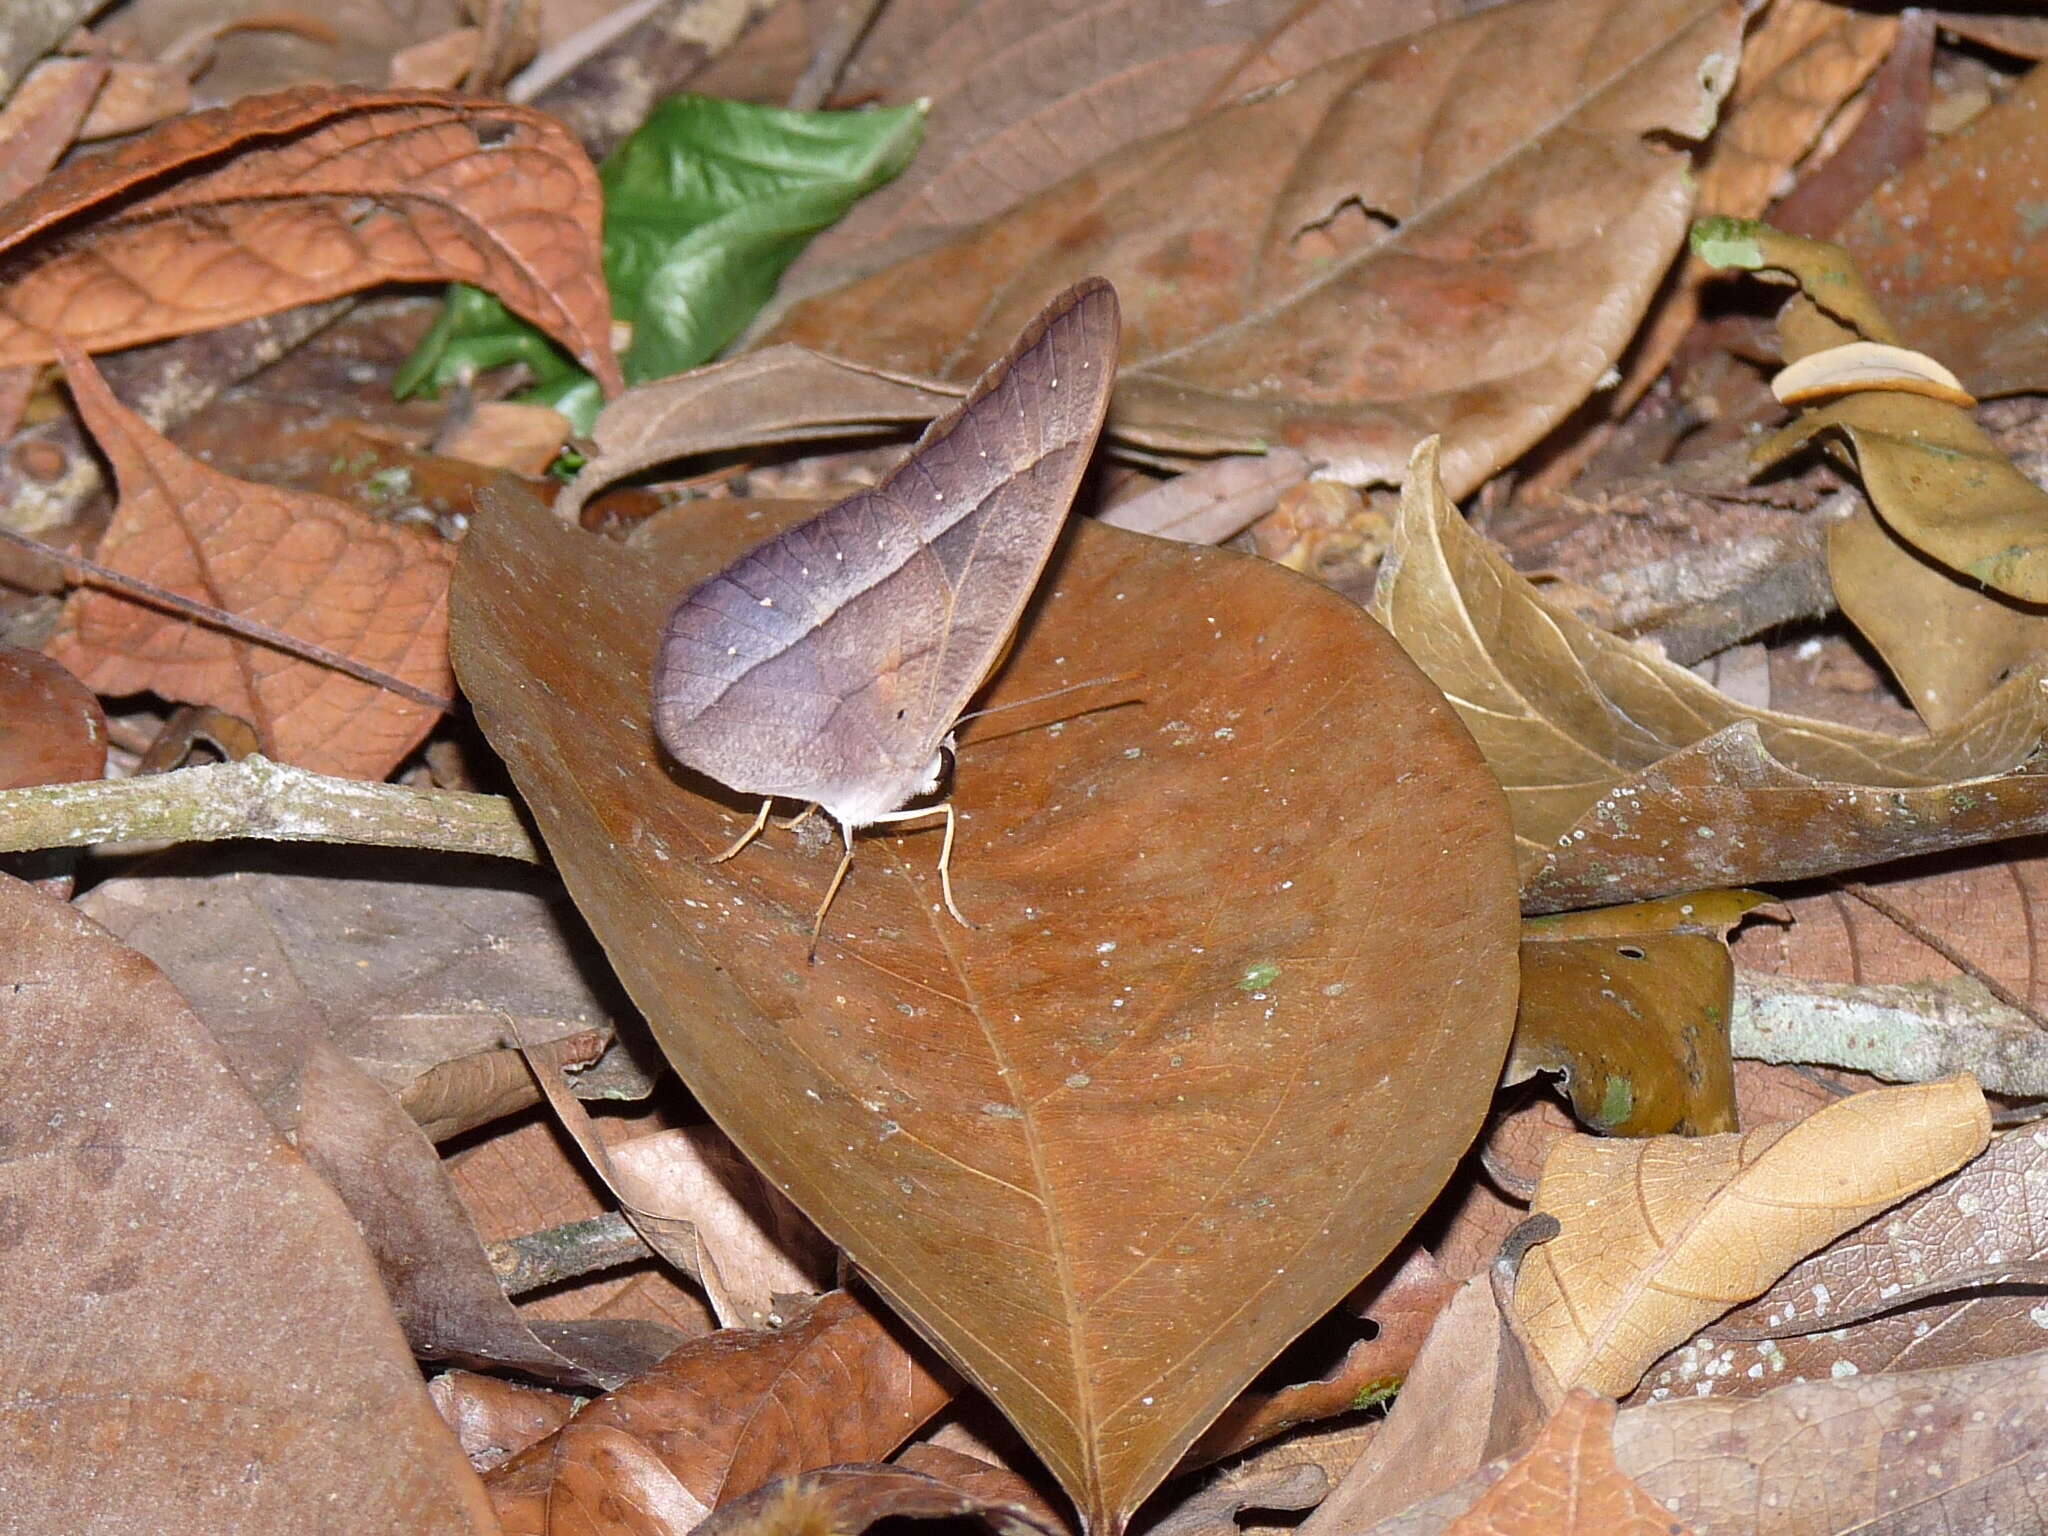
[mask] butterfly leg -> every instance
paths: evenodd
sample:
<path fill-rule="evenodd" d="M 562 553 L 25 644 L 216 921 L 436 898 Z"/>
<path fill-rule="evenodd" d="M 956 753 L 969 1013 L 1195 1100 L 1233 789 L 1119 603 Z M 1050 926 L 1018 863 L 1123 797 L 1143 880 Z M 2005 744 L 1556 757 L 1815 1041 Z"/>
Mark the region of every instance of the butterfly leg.
<path fill-rule="evenodd" d="M 952 803 L 948 801 L 937 805 L 891 813 L 875 818 L 876 824 L 907 821 L 937 815 L 945 816 L 945 828 L 938 868 L 940 876 L 943 900 L 948 912 L 964 927 L 974 931 L 979 927 L 961 914 L 955 901 L 950 879 L 950 860 L 955 838 L 957 819 Z"/>
<path fill-rule="evenodd" d="M 779 829 L 787 831 L 793 831 L 805 822 L 821 808 L 814 801 L 794 816 L 778 823 Z"/>
<path fill-rule="evenodd" d="M 844 852 L 823 900 L 815 915 L 807 958 L 809 963 L 815 965 L 817 949 L 824 919 L 848 872 L 853 859 L 852 827 L 842 824 Z"/>
<path fill-rule="evenodd" d="M 763 831 L 773 804 L 772 797 L 763 801 L 759 812 L 750 826 L 734 843 L 708 862 L 721 863 L 733 858 Z"/>

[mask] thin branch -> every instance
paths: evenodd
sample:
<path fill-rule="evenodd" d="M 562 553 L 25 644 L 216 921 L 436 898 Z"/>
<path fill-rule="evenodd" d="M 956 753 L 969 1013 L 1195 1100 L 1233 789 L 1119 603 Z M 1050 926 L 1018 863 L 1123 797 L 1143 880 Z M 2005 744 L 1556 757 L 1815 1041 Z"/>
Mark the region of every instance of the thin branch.
<path fill-rule="evenodd" d="M 68 551 L 61 550 L 0 524 L 0 536 L 78 572 L 92 585 L 175 613 L 206 625 L 326 667 L 443 712 L 453 714 L 459 707 L 455 700 L 431 692 L 354 659 L 242 615 L 233 614 Z"/>
<path fill-rule="evenodd" d="M 146 839 L 197 841 L 250 838 L 430 849 L 544 862 L 509 798 L 451 790 L 425 790 L 325 776 L 253 755 L 236 763 L 188 768 L 158 775 L 0 791 L 0 853 Z"/>
<path fill-rule="evenodd" d="M 2023 1016 L 2038 1029 L 2048 1031 L 2048 1019 L 2017 994 L 1958 951 L 1941 936 L 1921 923 L 1910 914 L 1862 882 L 1840 881 L 1841 888 L 1848 894 L 1867 905 L 1979 984 L 1995 999 Z"/>

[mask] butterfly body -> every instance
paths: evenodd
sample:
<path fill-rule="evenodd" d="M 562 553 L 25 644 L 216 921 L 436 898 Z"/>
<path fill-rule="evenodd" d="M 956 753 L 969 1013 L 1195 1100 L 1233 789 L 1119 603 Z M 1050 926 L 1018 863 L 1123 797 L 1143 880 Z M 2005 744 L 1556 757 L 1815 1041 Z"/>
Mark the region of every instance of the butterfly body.
<path fill-rule="evenodd" d="M 850 832 L 886 819 L 938 787 L 955 722 L 1001 657 L 1051 552 L 1100 429 L 1114 375 L 1119 315 L 1113 288 L 1096 278 L 1066 291 L 1031 325 L 954 412 L 934 423 L 903 463 L 883 481 L 752 550 L 678 600 L 663 630 L 655 670 L 656 732 L 677 760 L 743 793 L 817 804 Z"/>

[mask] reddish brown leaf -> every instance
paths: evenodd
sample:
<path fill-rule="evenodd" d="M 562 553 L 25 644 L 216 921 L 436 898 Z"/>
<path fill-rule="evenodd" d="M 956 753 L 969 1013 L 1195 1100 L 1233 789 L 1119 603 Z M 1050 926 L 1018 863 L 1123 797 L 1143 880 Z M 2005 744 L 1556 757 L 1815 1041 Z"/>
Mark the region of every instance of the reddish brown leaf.
<path fill-rule="evenodd" d="M 470 1371 L 452 1370 L 441 1373 L 428 1383 L 428 1394 L 477 1470 L 486 1470 L 562 1427 L 573 1413 L 578 1401 L 568 1394 L 514 1383 Z"/>
<path fill-rule="evenodd" d="M 2048 383 L 2048 334 L 2040 320 L 2048 305 L 2048 226 L 2035 216 L 2048 192 L 2048 71 L 2037 67 L 2004 100 L 1931 150 L 1879 190 L 1847 224 L 1840 237 L 1888 315 L 1912 345 L 1939 357 L 1978 396 L 2037 389 Z"/>
<path fill-rule="evenodd" d="M 1567 1397 L 1531 1445 L 1475 1503 L 1448 1527 L 1444 1536 L 1690 1536 L 1685 1527 L 1625 1474 L 1615 1462 L 1612 1434 L 1617 1410 L 1612 1402 L 1580 1390 Z"/>
<path fill-rule="evenodd" d="M 910 168 L 810 244 L 785 279 L 785 294 L 802 295 L 834 288 L 882 265 L 890 253 L 917 249 L 1007 210 L 1037 192 L 1156 133 L 1179 127 L 1209 107 L 1457 13 L 1448 0 L 1360 0 L 1302 5 L 1301 0 L 1248 0 L 1189 9 L 1170 0 L 1094 0 L 1049 14 L 1038 0 L 1001 0 L 965 8 L 941 28 L 909 6 L 885 9 L 846 78 L 848 90 L 885 89 L 891 101 L 928 100 L 924 146 Z M 897 64 L 883 80 L 873 65 L 893 58 Z"/>
<path fill-rule="evenodd" d="M 950 1389 L 851 1292 L 828 1293 L 804 1318 L 776 1332 L 729 1329 L 689 1341 L 644 1376 L 586 1404 L 561 1432 L 528 1448 L 493 1471 L 486 1484 L 509 1536 L 557 1531 L 549 1505 L 558 1481 L 582 1461 L 580 1502 L 590 1503 L 589 1468 L 577 1445 L 592 1446 L 591 1431 L 607 1431 L 636 1445 L 707 1510 L 740 1498 L 776 1479 L 834 1463 L 877 1460 L 887 1455 L 948 1400 Z"/>
<path fill-rule="evenodd" d="M 11 92 L 0 115 L 0 207 L 22 196 L 38 183 L 69 147 L 107 79 L 110 65 L 103 59 L 45 60 Z"/>
<path fill-rule="evenodd" d="M 451 692 L 446 646 L 446 593 L 453 551 L 431 534 L 379 522 L 340 502 L 230 478 L 187 456 L 116 401 L 91 363 L 80 358 L 67 369 L 80 412 L 115 468 L 122 499 L 97 555 L 102 563 L 328 648 L 432 692 Z M 103 694 L 150 690 L 176 700 L 213 705 L 256 724 L 270 757 L 331 773 L 381 780 L 421 739 L 439 716 L 433 708 L 325 667 L 124 598 L 82 589 L 70 597 L 50 652 Z"/>
<path fill-rule="evenodd" d="M 153 966 L 72 910 L 0 875 L 0 1063 L 10 1087 L 0 1119 L 0 1237 L 9 1252 L 9 1282 L 0 1289 L 0 1335 L 9 1342 L 7 1520 L 37 1532 L 103 1529 L 269 1533 L 304 1528 L 311 1512 L 344 1509 L 356 1529 L 482 1535 L 495 1529 L 481 1488 L 429 1401 L 349 1212 L 261 1114 L 174 988 Z"/>
<path fill-rule="evenodd" d="M 998 356 L 1050 292 L 1093 273 L 1111 277 L 1124 299 L 1124 352 L 1110 432 L 1157 451 L 1212 453 L 1296 446 L 1348 482 L 1396 481 L 1415 442 L 1442 429 L 1452 494 L 1462 496 L 1577 407 L 1622 349 L 1682 237 L 1692 201 L 1686 158 L 1668 140 L 1704 134 L 1733 75 L 1741 14 L 1712 0 L 1535 0 L 1484 12 L 1349 56 L 1092 166 L 930 251 L 795 306 L 769 337 L 921 377 L 968 380 Z"/>
<path fill-rule="evenodd" d="M 106 722 L 98 698 L 61 664 L 37 652 L 0 643 L 0 788 L 92 780 L 104 775 L 107 753 Z"/>
<path fill-rule="evenodd" d="M 600 193 L 589 159 L 559 123 L 530 109 L 424 92 L 378 92 L 304 87 L 173 120 L 104 157 L 81 160 L 0 213 L 0 364 L 49 361 L 61 336 L 90 352 L 221 326 L 382 283 L 460 280 L 482 286 L 559 342 L 613 392 L 622 384 L 610 342 L 610 308 L 599 262 Z"/>
<path fill-rule="evenodd" d="M 1498 909 L 1499 799 L 1439 698 L 1353 604 L 1264 563 L 1077 523 L 992 697 L 1023 698 L 1080 679 L 1137 673 L 1143 701 L 1035 732 L 970 731 L 955 794 L 964 830 L 952 866 L 970 932 L 939 911 L 929 836 L 867 838 L 814 967 L 803 956 L 827 867 L 780 835 L 723 865 L 706 862 L 743 824 L 724 801 L 688 789 L 651 747 L 648 667 L 673 596 L 777 529 L 712 512 L 645 529 L 652 556 L 575 533 L 523 498 L 487 509 L 465 542 L 460 589 L 464 683 L 550 839 L 572 890 L 686 1081 L 734 1139 L 912 1317 L 962 1359 L 1105 1527 L 1168 1472 L 1193 1437 L 1297 1331 L 1343 1296 L 1415 1221 L 1470 1138 L 1497 1073 L 1512 985 L 1514 924 Z M 1418 1125 L 1404 1111 L 1425 1090 L 1433 1112 Z"/>

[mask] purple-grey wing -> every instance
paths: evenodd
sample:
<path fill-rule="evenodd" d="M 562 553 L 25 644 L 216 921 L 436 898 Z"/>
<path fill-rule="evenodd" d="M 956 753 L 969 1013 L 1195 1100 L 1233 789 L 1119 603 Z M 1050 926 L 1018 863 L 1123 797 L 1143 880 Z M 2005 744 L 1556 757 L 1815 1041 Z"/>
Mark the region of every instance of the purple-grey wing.
<path fill-rule="evenodd" d="M 679 600 L 664 629 L 654 673 L 656 730 L 678 760 L 740 791 L 816 802 L 854 826 L 909 799 L 942 740 L 999 657 L 1057 538 L 1100 429 L 1115 371 L 1120 316 L 1113 288 L 1095 278 L 1073 287 L 1048 306 L 954 412 L 934 423 L 889 478 L 753 550 Z"/>

